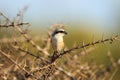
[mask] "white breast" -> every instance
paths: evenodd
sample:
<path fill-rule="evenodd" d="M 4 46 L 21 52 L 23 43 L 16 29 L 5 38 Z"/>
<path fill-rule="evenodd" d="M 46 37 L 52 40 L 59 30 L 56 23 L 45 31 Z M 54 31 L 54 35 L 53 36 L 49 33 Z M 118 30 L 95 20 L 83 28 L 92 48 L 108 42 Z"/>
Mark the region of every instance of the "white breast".
<path fill-rule="evenodd" d="M 63 36 L 61 34 L 57 34 L 59 35 L 54 35 L 56 36 L 52 37 L 52 45 L 54 50 L 57 51 L 61 51 L 64 47 Z"/>

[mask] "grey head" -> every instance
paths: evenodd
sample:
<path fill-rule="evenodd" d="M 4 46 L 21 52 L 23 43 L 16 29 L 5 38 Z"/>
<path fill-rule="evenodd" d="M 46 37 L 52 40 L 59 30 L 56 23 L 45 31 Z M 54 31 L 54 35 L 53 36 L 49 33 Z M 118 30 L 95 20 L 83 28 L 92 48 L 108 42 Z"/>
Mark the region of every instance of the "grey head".
<path fill-rule="evenodd" d="M 56 29 L 52 34 L 52 36 L 54 36 L 58 34 L 62 34 L 63 36 L 67 34 L 67 32 L 63 29 Z"/>

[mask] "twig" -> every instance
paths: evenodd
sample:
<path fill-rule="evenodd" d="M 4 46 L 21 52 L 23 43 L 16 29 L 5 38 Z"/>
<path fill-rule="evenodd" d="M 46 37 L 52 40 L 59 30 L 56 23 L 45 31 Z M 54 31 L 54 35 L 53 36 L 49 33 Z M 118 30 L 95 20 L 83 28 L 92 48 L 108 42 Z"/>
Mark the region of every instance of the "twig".
<path fill-rule="evenodd" d="M 2 13 L 1 14 L 6 20 L 7 22 L 8 20 L 9 24 L 3 24 L 5 25 L 0 24 L 0 27 L 7 27 L 5 28 L 9 27 L 13 27 L 17 30 L 23 35 L 27 42 L 31 43 L 33 47 L 35 47 L 38 51 L 39 52 L 43 53 L 48 56 L 50 54 L 45 50 L 41 48 L 41 47 L 36 44 L 35 43 L 32 39 L 33 38 L 30 38 L 26 32 L 27 31 L 25 31 L 19 26 L 28 25 L 30 23 L 22 23 L 24 22 L 20 23 L 17 21 L 20 19 L 16 19 L 20 17 L 18 17 L 17 16 L 13 22 L 11 21 L 9 21 L 11 20 Z"/>
<path fill-rule="evenodd" d="M 108 56 L 113 67 L 116 68 L 117 66 L 116 62 L 115 62 L 113 57 L 110 52 L 109 50 L 108 55 Z"/>
<path fill-rule="evenodd" d="M 24 52 L 24 53 L 32 56 L 43 61 L 45 61 L 45 59 L 39 56 L 33 54 L 33 53 L 23 49 L 18 46 L 14 45 L 11 45 L 12 47 L 19 51 Z"/>
<path fill-rule="evenodd" d="M 66 71 L 60 67 L 57 67 L 57 70 L 63 73 L 67 76 L 72 80 L 74 80 L 74 79 L 71 74 L 72 73 L 70 73 Z"/>
<path fill-rule="evenodd" d="M 41 47 L 36 44 L 35 43 L 24 31 L 25 30 L 22 30 L 19 26 L 18 27 L 15 23 L 14 26 L 25 38 L 28 42 L 32 44 L 32 46 L 36 48 L 37 49 L 39 50 L 37 51 L 44 53 L 45 55 L 49 55 L 46 51 L 41 48 L 39 48 Z"/>
<path fill-rule="evenodd" d="M 113 78 L 118 70 L 118 68 L 116 68 L 112 74 L 109 80 L 113 80 Z"/>
<path fill-rule="evenodd" d="M 36 58 L 39 58 L 42 59 L 38 56 L 37 56 L 30 52 L 26 50 L 24 50 L 18 46 L 16 46 L 12 45 L 12 47 L 19 51 L 25 52 L 25 53 L 30 55 Z"/>
<path fill-rule="evenodd" d="M 14 64 L 21 70 L 23 71 L 28 75 L 29 75 L 38 80 L 39 79 L 32 74 L 23 68 L 18 64 L 17 65 L 17 61 L 16 63 L 14 59 L 13 61 L 13 59 L 8 56 L 10 55 L 8 55 L 4 52 L 1 50 L 0 49 L 0 53 L 6 57 L 8 59 Z"/>
<path fill-rule="evenodd" d="M 8 25 L 4 24 L 5 25 L 0 24 L 0 27 L 7 27 L 5 28 L 10 27 L 14 27 L 14 22 L 12 22 L 12 23 Z M 17 26 L 28 25 L 30 24 L 28 23 L 20 23 L 16 24 Z"/>

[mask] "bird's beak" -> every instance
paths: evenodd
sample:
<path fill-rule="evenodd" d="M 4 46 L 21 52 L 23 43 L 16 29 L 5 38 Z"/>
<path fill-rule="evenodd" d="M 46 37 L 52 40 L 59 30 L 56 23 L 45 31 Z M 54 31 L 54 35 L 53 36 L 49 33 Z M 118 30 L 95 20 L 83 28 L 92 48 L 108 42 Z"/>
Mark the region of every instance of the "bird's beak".
<path fill-rule="evenodd" d="M 64 32 L 66 36 L 68 34 L 65 30 Z"/>

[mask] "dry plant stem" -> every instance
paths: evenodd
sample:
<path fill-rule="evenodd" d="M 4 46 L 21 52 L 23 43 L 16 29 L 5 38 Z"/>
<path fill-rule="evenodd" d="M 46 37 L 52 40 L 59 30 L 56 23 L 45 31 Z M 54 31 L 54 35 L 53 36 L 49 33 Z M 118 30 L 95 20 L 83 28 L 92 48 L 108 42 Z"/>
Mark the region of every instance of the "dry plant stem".
<path fill-rule="evenodd" d="M 30 52 L 26 50 L 24 50 L 18 46 L 16 46 L 12 45 L 12 47 L 19 51 L 24 52 L 27 54 L 28 54 L 34 57 L 42 59 L 38 56 L 37 56 Z"/>
<path fill-rule="evenodd" d="M 113 57 L 111 53 L 109 52 L 108 51 L 108 56 L 110 60 L 110 62 L 111 62 L 113 67 L 116 68 L 117 66 L 116 62 L 115 62 Z"/>
<path fill-rule="evenodd" d="M 10 27 L 14 27 L 14 22 L 12 22 L 12 23 L 8 25 L 4 24 L 5 25 L 0 24 L 0 27 L 7 27 L 5 28 Z M 18 23 L 17 26 L 28 25 L 30 24 L 28 23 Z"/>
<path fill-rule="evenodd" d="M 52 63 L 46 66 L 43 66 L 43 67 L 30 72 L 30 73 L 35 74 L 35 73 L 40 71 L 44 69 L 46 69 L 53 65 L 56 66 L 55 63 Z"/>
<path fill-rule="evenodd" d="M 46 75 L 48 75 L 46 78 L 50 77 L 49 76 L 50 74 L 54 74 L 54 73 L 56 69 L 56 65 L 53 63 L 49 64 L 48 66 L 40 67 L 42 68 L 38 67 L 40 68 L 30 72 L 32 74 L 34 74 L 38 72 L 42 72 L 43 70 L 46 71 L 44 70 L 49 70 L 48 74 L 47 72 Z M 45 77 L 45 73 L 44 75 L 43 73 L 42 76 L 39 78 Z M 51 68 L 54 67 L 54 70 Z M 30 76 L 29 74 L 28 77 Z M 44 79 L 39 79 L 42 80 Z M 45 78 L 44 80 L 46 80 Z"/>
<path fill-rule="evenodd" d="M 13 27 L 19 31 L 24 37 L 27 41 L 27 42 L 31 43 L 33 47 L 34 47 L 39 51 L 37 52 L 42 52 L 43 53 L 47 56 L 50 54 L 45 50 L 41 48 L 39 48 L 41 47 L 36 44 L 35 43 L 27 34 L 21 27 L 20 29 L 20 26 L 27 25 L 29 25 L 29 23 L 18 23 L 16 18 L 14 21 L 15 22 L 11 22 L 9 18 L 7 17 L 2 13 L 0 13 L 2 17 L 3 16 L 6 20 L 7 22 L 8 20 L 9 24 L 3 24 L 5 25 L 0 24 L 0 27 L 7 27 L 5 28 L 9 27 Z"/>
<path fill-rule="evenodd" d="M 60 67 L 57 67 L 57 71 L 58 70 L 63 73 L 71 79 L 73 80 L 73 78 L 71 74 L 72 73 L 70 73 L 66 71 Z"/>
<path fill-rule="evenodd" d="M 25 72 L 28 73 L 30 73 L 24 69 L 21 67 L 20 67 L 21 66 L 17 64 L 14 60 L 9 57 L 9 55 L 8 55 L 4 52 L 0 50 L 0 53 L 3 55 L 12 62 L 16 65 L 18 66 L 18 68 L 19 68 Z"/>
<path fill-rule="evenodd" d="M 59 58 L 60 57 L 61 57 L 66 54 L 77 49 L 79 49 L 83 48 L 83 49 L 90 46 L 94 46 L 96 44 L 104 43 L 110 41 L 112 42 L 118 38 L 118 35 L 117 35 L 115 36 L 114 36 L 110 38 L 100 40 L 92 42 L 87 44 L 83 44 L 82 46 L 77 46 L 67 50 L 61 53 L 60 54 L 60 55 L 55 56 L 57 57 L 52 57 L 52 61 L 50 62 L 53 62 Z M 53 53 L 53 55 L 54 55 L 54 54 Z"/>
<path fill-rule="evenodd" d="M 25 30 L 22 30 L 19 26 L 15 25 L 13 26 L 24 36 L 26 40 L 32 44 L 33 46 L 34 47 L 40 52 L 44 53 L 45 55 L 49 55 L 46 51 L 42 49 L 37 45 L 35 43 L 24 31 Z"/>
<path fill-rule="evenodd" d="M 11 22 L 10 19 L 1 12 L 0 11 L 0 15 L 4 17 L 7 21 L 7 22 Z"/>
<path fill-rule="evenodd" d="M 23 68 L 18 64 L 16 63 L 18 62 L 14 62 L 16 61 L 11 58 L 10 57 L 10 56 L 6 54 L 6 53 L 1 50 L 0 49 L 0 53 L 6 57 L 8 59 L 20 69 L 29 75 L 36 79 L 37 79 L 34 75 L 29 73 L 28 71 Z"/>
<path fill-rule="evenodd" d="M 117 72 L 118 70 L 118 68 L 116 68 L 112 74 L 109 80 L 113 80 L 113 78 Z"/>
<path fill-rule="evenodd" d="M 44 58 L 37 55 L 35 55 L 32 53 L 19 47 L 20 46 L 12 45 L 11 45 L 13 48 L 19 51 L 24 52 L 24 53 L 32 56 L 36 58 L 36 59 L 40 59 L 42 61 L 46 61 L 47 62 Z"/>

